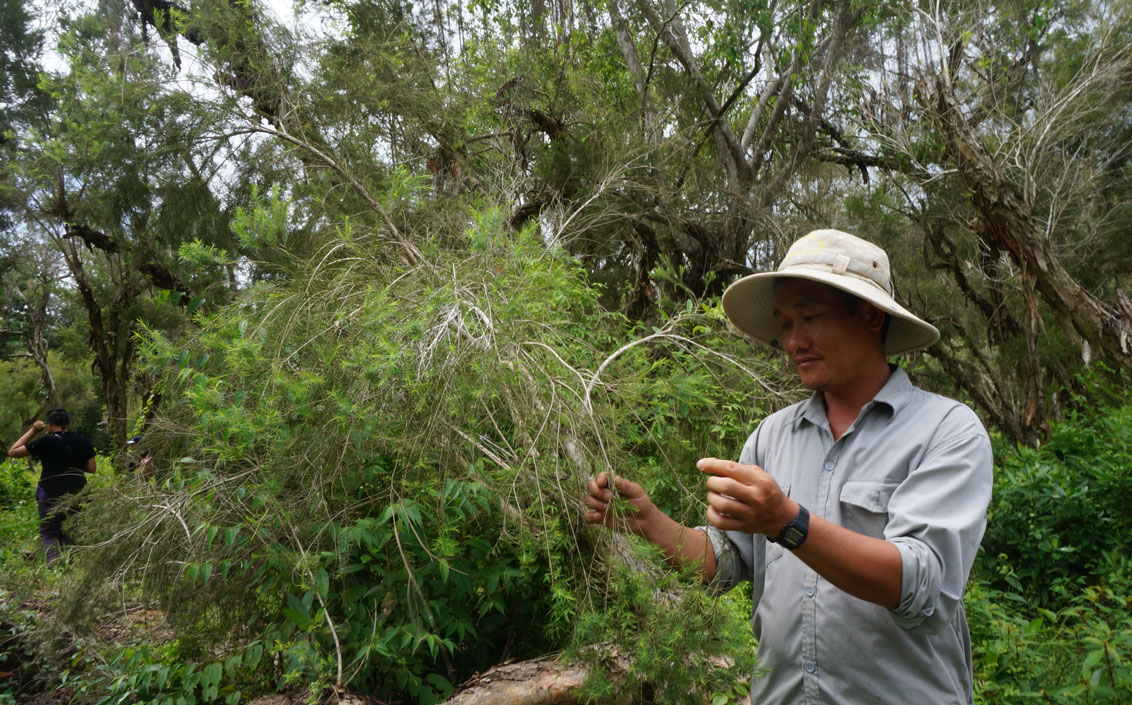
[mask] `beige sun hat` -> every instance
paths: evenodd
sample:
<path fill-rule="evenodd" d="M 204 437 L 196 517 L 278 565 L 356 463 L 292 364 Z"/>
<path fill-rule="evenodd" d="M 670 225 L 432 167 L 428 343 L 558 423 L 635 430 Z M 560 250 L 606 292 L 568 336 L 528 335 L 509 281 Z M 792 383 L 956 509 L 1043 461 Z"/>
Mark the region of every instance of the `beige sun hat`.
<path fill-rule="evenodd" d="M 820 282 L 855 295 L 889 314 L 891 318 L 885 341 L 885 356 L 894 356 L 934 344 L 941 336 L 936 328 L 910 312 L 895 301 L 888 257 L 883 249 L 858 237 L 838 230 L 826 229 L 813 231 L 794 242 L 776 271 L 753 274 L 736 281 L 725 292 L 722 298 L 723 308 L 733 323 L 741 330 L 760 342 L 778 348 L 780 328 L 773 315 L 775 305 L 774 282 L 782 278 L 799 278 Z"/>

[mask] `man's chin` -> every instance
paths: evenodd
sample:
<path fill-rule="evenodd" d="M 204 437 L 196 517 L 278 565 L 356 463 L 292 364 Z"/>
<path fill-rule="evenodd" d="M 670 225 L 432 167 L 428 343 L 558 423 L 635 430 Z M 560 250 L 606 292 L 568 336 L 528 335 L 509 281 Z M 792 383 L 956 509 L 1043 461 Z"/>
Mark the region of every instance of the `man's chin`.
<path fill-rule="evenodd" d="M 825 381 L 820 375 L 815 373 L 817 371 L 804 371 L 796 368 L 801 384 L 812 391 L 821 391 L 825 386 Z"/>

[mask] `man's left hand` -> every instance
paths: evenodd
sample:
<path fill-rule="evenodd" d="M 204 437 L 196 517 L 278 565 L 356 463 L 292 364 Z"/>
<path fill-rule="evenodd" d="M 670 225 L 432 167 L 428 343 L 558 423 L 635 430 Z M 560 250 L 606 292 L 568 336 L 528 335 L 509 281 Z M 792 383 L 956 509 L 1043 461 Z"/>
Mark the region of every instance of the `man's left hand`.
<path fill-rule="evenodd" d="M 697 462 L 697 469 L 712 476 L 707 479 L 708 497 L 707 521 L 719 529 L 762 534 L 776 537 L 785 525 L 796 517 L 799 505 L 784 493 L 772 476 L 756 465 L 744 465 L 728 460 L 713 458 L 703 458 Z"/>

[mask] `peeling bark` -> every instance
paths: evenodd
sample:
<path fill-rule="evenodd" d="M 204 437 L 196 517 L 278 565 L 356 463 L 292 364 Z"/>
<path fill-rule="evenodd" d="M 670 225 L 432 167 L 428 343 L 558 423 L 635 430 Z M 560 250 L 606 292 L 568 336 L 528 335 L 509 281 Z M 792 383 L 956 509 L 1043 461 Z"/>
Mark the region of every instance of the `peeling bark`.
<path fill-rule="evenodd" d="M 538 659 L 500 665 L 462 684 L 448 701 L 447 705 L 542 705 L 552 703 L 563 705 L 572 705 L 584 702 L 577 694 L 589 674 L 585 668 L 575 665 L 567 665 L 557 657 L 549 656 Z"/>

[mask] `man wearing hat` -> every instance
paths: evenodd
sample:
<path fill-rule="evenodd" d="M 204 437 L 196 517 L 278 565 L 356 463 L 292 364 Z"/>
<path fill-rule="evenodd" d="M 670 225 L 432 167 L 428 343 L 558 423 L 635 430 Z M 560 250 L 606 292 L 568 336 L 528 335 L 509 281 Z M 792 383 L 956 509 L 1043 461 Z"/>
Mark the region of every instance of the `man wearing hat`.
<path fill-rule="evenodd" d="M 617 476 L 615 489 L 634 508 L 629 517 L 612 515 L 608 475 L 603 474 L 587 483 L 587 521 L 629 530 L 661 546 L 673 564 L 695 562 L 705 578 L 723 590 L 751 580 L 759 666 L 766 674 L 751 681 L 752 704 L 969 703 L 972 699 L 971 646 L 961 597 L 985 527 L 992 482 L 992 452 L 985 429 L 969 407 L 915 387 L 902 369 L 886 359 L 934 343 L 939 331 L 895 302 L 887 255 L 877 246 L 837 230 L 818 230 L 795 241 L 777 271 L 746 276 L 724 292 L 723 307 L 734 324 L 755 339 L 786 352 L 812 397 L 764 418 L 745 444 L 738 463 L 707 457 L 696 464 L 707 476 L 707 526 L 692 528 L 678 524 L 658 510 L 639 485 Z"/>

